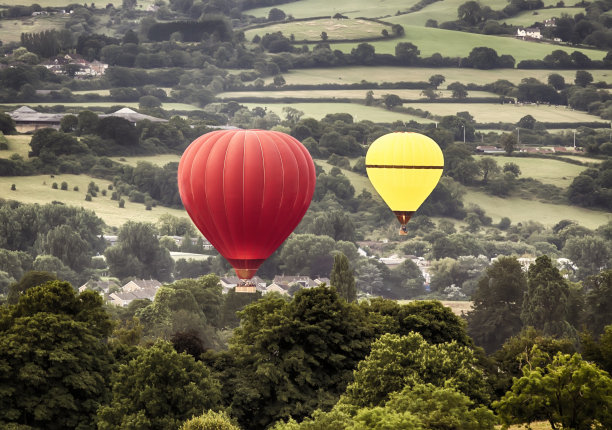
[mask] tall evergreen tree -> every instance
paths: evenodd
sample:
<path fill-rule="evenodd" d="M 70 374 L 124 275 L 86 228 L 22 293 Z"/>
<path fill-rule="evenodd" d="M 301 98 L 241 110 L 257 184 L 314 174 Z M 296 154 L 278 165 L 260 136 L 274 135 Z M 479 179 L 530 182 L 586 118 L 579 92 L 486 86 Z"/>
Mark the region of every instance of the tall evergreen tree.
<path fill-rule="evenodd" d="M 551 259 L 544 255 L 537 258 L 534 264 L 530 266 L 528 273 L 528 288 L 523 303 L 521 313 L 521 319 L 526 326 L 532 326 L 548 335 L 572 335 L 576 330 L 567 322 L 568 312 L 568 300 L 570 292 L 569 284 L 562 276 L 559 270 L 553 266 Z"/>
<path fill-rule="evenodd" d="M 334 263 L 330 277 L 330 284 L 336 288 L 340 296 L 347 300 L 349 302 L 356 300 L 356 289 L 354 275 L 349 265 L 348 257 L 342 253 L 337 253 L 334 258 Z"/>
<path fill-rule="evenodd" d="M 519 332 L 522 328 L 521 309 L 524 294 L 527 289 L 527 283 L 526 278 L 517 259 L 513 257 L 500 257 L 489 267 L 484 275 L 478 282 L 477 288 L 472 298 L 474 302 L 473 310 L 468 313 L 468 331 L 476 343 L 491 352 L 499 348 L 505 340 Z"/>

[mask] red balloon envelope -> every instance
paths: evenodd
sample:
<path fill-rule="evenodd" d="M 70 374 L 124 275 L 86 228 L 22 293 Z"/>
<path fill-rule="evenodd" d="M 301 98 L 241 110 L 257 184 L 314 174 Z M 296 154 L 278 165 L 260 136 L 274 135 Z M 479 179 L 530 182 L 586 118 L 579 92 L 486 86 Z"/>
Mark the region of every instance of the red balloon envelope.
<path fill-rule="evenodd" d="M 219 252 L 234 268 L 240 279 L 251 279 L 261 264 L 277 249 L 298 224 L 309 207 L 314 191 L 316 179 L 314 164 L 307 149 L 296 139 L 284 133 L 272 131 L 235 129 L 215 131 L 199 137 L 186 149 L 180 161 L 178 171 L 178 187 L 183 204 L 195 225 Z"/>

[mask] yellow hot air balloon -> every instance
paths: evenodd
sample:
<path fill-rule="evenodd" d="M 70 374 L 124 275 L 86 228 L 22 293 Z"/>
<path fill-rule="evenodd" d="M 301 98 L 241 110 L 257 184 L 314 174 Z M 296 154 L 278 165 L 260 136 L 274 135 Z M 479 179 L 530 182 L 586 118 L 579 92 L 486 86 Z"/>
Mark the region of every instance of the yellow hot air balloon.
<path fill-rule="evenodd" d="M 371 145 L 366 155 L 365 161 L 367 174 L 374 187 L 386 203 L 395 214 L 401 224 L 400 235 L 406 235 L 406 224 L 436 186 L 443 172 L 444 162 L 442 151 L 435 141 L 428 137 L 418 133 L 404 132 L 388 133 L 375 140 Z"/>

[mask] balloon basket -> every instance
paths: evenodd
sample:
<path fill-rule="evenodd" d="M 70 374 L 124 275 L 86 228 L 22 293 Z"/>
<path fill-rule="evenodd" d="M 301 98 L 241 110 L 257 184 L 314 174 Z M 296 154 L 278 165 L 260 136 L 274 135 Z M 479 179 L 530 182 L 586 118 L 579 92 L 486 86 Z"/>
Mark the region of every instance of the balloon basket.
<path fill-rule="evenodd" d="M 399 230 L 399 234 L 400 236 L 404 236 L 408 235 L 407 231 L 405 226 L 401 226 Z"/>
<path fill-rule="evenodd" d="M 256 286 L 254 282 L 250 280 L 242 280 L 236 285 L 235 289 L 235 293 L 256 293 Z"/>

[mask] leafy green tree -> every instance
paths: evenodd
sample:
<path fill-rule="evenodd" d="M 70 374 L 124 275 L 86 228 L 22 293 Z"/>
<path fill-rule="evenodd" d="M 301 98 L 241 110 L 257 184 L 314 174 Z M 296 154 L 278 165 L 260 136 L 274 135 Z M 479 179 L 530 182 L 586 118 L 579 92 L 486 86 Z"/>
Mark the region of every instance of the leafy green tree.
<path fill-rule="evenodd" d="M 522 327 L 522 322 L 520 316 L 524 293 L 527 289 L 527 280 L 516 257 L 506 257 L 502 256 L 492 263 L 487 269 L 483 277 L 479 279 L 475 293 L 472 295 L 473 307 L 467 316 L 468 326 L 468 332 L 474 340 L 477 345 L 484 347 L 486 351 L 491 352 L 497 349 L 510 337 L 518 333 Z"/>
<path fill-rule="evenodd" d="M 595 275 L 608 266 L 611 262 L 612 255 L 607 241 L 599 237 L 594 236 L 570 237 L 565 243 L 563 250 L 565 256 L 578 266 L 578 271 L 577 275 L 581 280 L 588 276 Z"/>
<path fill-rule="evenodd" d="M 365 357 L 371 340 L 372 332 L 364 313 L 354 304 L 348 303 L 339 296 L 335 290 L 324 286 L 299 290 L 289 304 L 280 296 L 269 294 L 240 312 L 241 322 L 230 341 L 230 350 L 214 357 L 215 367 L 220 370 L 219 379 L 223 382 L 226 401 L 242 426 L 254 429 L 261 429 L 278 420 L 290 418 L 302 419 L 318 408 L 329 409 L 344 391 L 356 364 Z"/>
<path fill-rule="evenodd" d="M 445 78 L 444 76 L 439 74 L 436 74 L 429 77 L 428 81 L 432 86 L 433 87 L 437 89 L 441 84 L 445 82 Z"/>
<path fill-rule="evenodd" d="M 575 81 L 574 79 L 575 84 L 582 87 L 586 87 L 588 85 L 593 82 L 593 78 L 592 74 L 584 70 L 578 70 L 577 72 L 576 70 Z"/>
<path fill-rule="evenodd" d="M 98 124 L 99 120 L 98 115 L 93 112 L 88 110 L 83 111 L 79 112 L 78 117 L 77 133 L 80 135 L 87 134 L 92 134 L 96 131 Z"/>
<path fill-rule="evenodd" d="M 19 299 L 17 304 L 4 307 L 0 313 L 0 395 L 0 428 L 86 429 L 93 428 L 96 410 L 107 398 L 111 358 L 106 341 L 111 332 L 112 322 L 103 307 L 102 299 L 97 293 L 89 291 L 76 295 L 70 283 L 53 281 L 28 289 Z"/>
<path fill-rule="evenodd" d="M 420 52 L 418 48 L 413 44 L 409 42 L 401 42 L 396 45 L 395 50 L 395 57 L 401 64 L 406 65 L 410 65 L 415 64 L 418 59 Z"/>
<path fill-rule="evenodd" d="M 107 248 L 105 255 L 111 271 L 114 275 L 120 278 L 135 276 L 146 279 L 153 278 L 163 281 L 169 280 L 172 272 L 173 262 L 166 248 L 160 247 L 155 230 L 152 224 L 127 221 L 120 229 L 117 245 Z"/>
<path fill-rule="evenodd" d="M 501 136 L 500 141 L 500 143 L 504 149 L 507 155 L 511 155 L 512 153 L 516 148 L 518 143 L 517 138 L 517 136 L 513 133 L 505 133 Z"/>
<path fill-rule="evenodd" d="M 523 367 L 523 377 L 515 380 L 511 389 L 501 400 L 493 404 L 506 425 L 517 423 L 530 423 L 545 417 L 553 429 L 558 428 L 584 430 L 595 428 L 610 428 L 612 424 L 612 379 L 603 371 L 593 364 L 584 361 L 578 353 L 573 355 L 558 353 L 546 367 Z"/>
<path fill-rule="evenodd" d="M 57 280 L 57 277 L 52 273 L 41 271 L 27 271 L 24 275 L 18 282 L 9 286 L 7 301 L 10 304 L 17 304 L 21 295 L 31 288 L 42 285 L 50 281 Z"/>
<path fill-rule="evenodd" d="M 84 153 L 88 152 L 86 145 L 79 143 L 75 137 L 69 134 L 64 133 L 51 128 L 46 128 L 35 131 L 30 142 L 31 150 L 29 156 L 38 156 L 44 161 L 51 161 L 55 160 L 57 156 Z"/>
<path fill-rule="evenodd" d="M 572 335 L 575 331 L 567 321 L 568 310 L 569 285 L 547 255 L 543 255 L 537 258 L 535 262 L 530 267 L 528 273 L 528 288 L 523 300 L 521 312 L 521 319 L 525 325 L 532 326 L 548 335 Z"/>
<path fill-rule="evenodd" d="M 16 133 L 16 125 L 14 121 L 11 116 L 1 111 L 0 116 L 0 132 L 7 135 L 14 134 Z"/>
<path fill-rule="evenodd" d="M 390 110 L 397 106 L 402 106 L 403 103 L 400 97 L 394 94 L 387 94 L 382 96 L 384 105 Z"/>
<path fill-rule="evenodd" d="M 63 133 L 68 133 L 76 131 L 78 126 L 78 120 L 77 116 L 69 114 L 63 116 L 60 122 L 60 131 L 65 132 Z"/>
<path fill-rule="evenodd" d="M 497 67 L 499 62 L 499 57 L 497 53 L 494 49 L 487 47 L 474 47 L 468 57 L 469 61 L 474 68 L 481 69 L 492 69 Z"/>
<path fill-rule="evenodd" d="M 458 11 L 458 16 L 460 20 L 464 21 L 467 25 L 474 26 L 476 25 L 484 19 L 485 19 L 481 5 L 476 1 L 471 0 L 466 2 L 459 6 Z"/>
<path fill-rule="evenodd" d="M 452 91 L 452 98 L 460 99 L 464 99 L 468 96 L 467 86 L 459 82 L 453 82 L 447 86 L 447 89 Z"/>
<path fill-rule="evenodd" d="M 241 430 L 238 426 L 234 424 L 226 412 L 216 412 L 210 410 L 199 416 L 192 418 L 184 423 L 178 430 Z"/>
<path fill-rule="evenodd" d="M 483 183 L 486 184 L 489 178 L 496 175 L 500 173 L 500 169 L 496 161 L 491 157 L 483 157 L 478 161 L 478 165 L 482 173 L 483 179 Z"/>
<path fill-rule="evenodd" d="M 425 280 L 421 271 L 417 265 L 412 260 L 407 259 L 391 272 L 393 284 L 397 286 L 391 289 L 390 294 L 392 298 L 403 299 L 413 298 L 425 292 L 424 286 Z"/>
<path fill-rule="evenodd" d="M 585 321 L 588 327 L 593 333 L 598 334 L 603 333 L 605 327 L 612 323 L 612 315 L 609 313 L 612 308 L 612 270 L 606 270 L 596 275 L 589 277 L 584 281 L 584 285 L 586 292 L 586 298 Z"/>
<path fill-rule="evenodd" d="M 184 353 L 180 354 L 175 351 L 170 343 L 159 340 L 148 348 L 140 348 L 135 358 L 127 363 L 120 365 L 112 380 L 112 399 L 109 404 L 101 407 L 98 412 L 98 428 L 101 430 L 121 428 L 142 428 L 163 430 L 178 427 L 183 421 L 194 416 L 204 410 L 218 408 L 221 396 L 219 382 L 211 376 L 210 371 L 203 363 L 195 361 L 193 357 Z"/>
<path fill-rule="evenodd" d="M 587 360 L 595 363 L 604 370 L 610 374 L 612 371 L 612 324 L 606 326 L 596 342 L 590 333 L 587 333 L 581 336 L 581 347 L 583 351 L 583 357 Z"/>
<path fill-rule="evenodd" d="M 301 235 L 292 235 L 285 243 L 282 249 L 280 258 L 282 262 L 282 266 L 287 273 L 317 275 L 324 276 L 329 274 L 333 264 L 333 259 L 331 252 L 335 246 L 334 240 L 327 236 L 318 236 L 310 234 L 303 234 Z"/>
<path fill-rule="evenodd" d="M 77 231 L 67 225 L 62 225 L 49 230 L 43 242 L 43 247 L 45 252 L 58 258 L 66 265 L 77 272 L 82 270 L 89 265 L 92 257 L 91 250 L 88 244 L 82 239 Z"/>
<path fill-rule="evenodd" d="M 385 334 L 373 343 L 370 354 L 359 364 L 354 374 L 354 381 L 348 386 L 343 401 L 349 404 L 360 407 L 370 407 L 383 405 L 392 393 L 401 391 L 405 386 L 417 383 L 428 383 L 438 387 L 451 387 L 478 402 L 485 402 L 489 397 L 485 383 L 484 373 L 479 366 L 472 350 L 455 342 L 436 344 L 430 344 L 419 334 L 414 332 L 404 336 L 393 334 Z"/>
<path fill-rule="evenodd" d="M 562 75 L 555 73 L 553 73 L 548 76 L 548 84 L 557 90 L 561 90 L 565 88 L 566 82 L 565 84 L 565 79 Z"/>
<path fill-rule="evenodd" d="M 348 258 L 343 253 L 339 253 L 334 256 L 334 264 L 330 276 L 330 282 L 331 286 L 335 287 L 341 297 L 349 302 L 356 301 L 356 293 L 355 280 L 353 271 L 350 267 Z"/>

